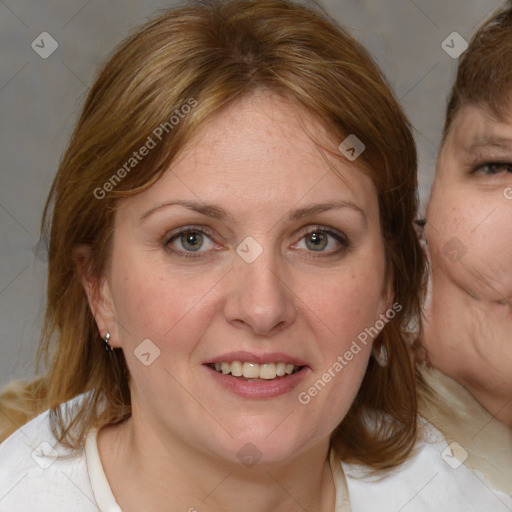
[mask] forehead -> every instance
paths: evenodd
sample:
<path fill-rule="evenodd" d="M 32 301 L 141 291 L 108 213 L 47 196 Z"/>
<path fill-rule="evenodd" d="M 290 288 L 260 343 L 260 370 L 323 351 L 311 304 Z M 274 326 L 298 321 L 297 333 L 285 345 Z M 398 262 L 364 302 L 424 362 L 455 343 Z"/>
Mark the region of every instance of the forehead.
<path fill-rule="evenodd" d="M 483 106 L 468 105 L 461 108 L 454 118 L 444 145 L 442 149 L 455 149 L 463 151 L 467 153 L 476 153 L 483 149 L 510 149 L 512 146 L 512 112 L 504 112 L 501 118 L 499 119 Z"/>
<path fill-rule="evenodd" d="M 361 208 L 366 210 L 377 201 L 377 194 L 371 179 L 357 166 L 342 157 L 334 157 L 320 148 L 313 140 L 317 140 L 333 151 L 337 149 L 335 137 L 320 123 L 285 100 L 275 95 L 257 94 L 236 101 L 204 123 L 161 179 L 146 191 L 132 198 L 133 204 L 166 201 L 176 196 L 248 209 L 268 204 L 274 209 L 283 208 L 302 202 L 347 200 L 358 203 Z"/>

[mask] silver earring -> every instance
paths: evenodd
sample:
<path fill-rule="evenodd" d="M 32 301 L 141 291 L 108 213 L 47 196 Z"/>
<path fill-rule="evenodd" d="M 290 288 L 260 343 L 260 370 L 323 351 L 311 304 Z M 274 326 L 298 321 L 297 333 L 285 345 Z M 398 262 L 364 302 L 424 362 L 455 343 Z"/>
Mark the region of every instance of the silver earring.
<path fill-rule="evenodd" d="M 388 353 L 386 347 L 382 344 L 379 349 L 373 348 L 372 353 L 373 356 L 379 366 L 384 367 L 387 365 L 388 359 Z"/>
<path fill-rule="evenodd" d="M 105 336 L 103 339 L 105 346 L 105 348 L 107 352 L 111 352 L 113 350 L 109 343 L 110 338 L 111 336 L 109 332 L 108 331 L 105 335 Z"/>

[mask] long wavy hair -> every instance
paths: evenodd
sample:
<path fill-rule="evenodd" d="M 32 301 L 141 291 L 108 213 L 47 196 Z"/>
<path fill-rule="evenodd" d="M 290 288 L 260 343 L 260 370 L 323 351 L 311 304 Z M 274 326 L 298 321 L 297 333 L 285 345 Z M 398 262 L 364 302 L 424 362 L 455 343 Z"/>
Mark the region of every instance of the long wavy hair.
<path fill-rule="evenodd" d="M 116 207 L 125 197 L 140 193 L 156 182 L 207 119 L 239 98 L 262 89 L 281 96 L 320 122 L 340 142 L 353 133 L 367 147 L 354 163 L 371 178 L 377 190 L 387 266 L 393 282 L 395 299 L 402 307 L 376 338 L 375 346 L 386 346 L 390 362 L 382 368 L 371 359 L 359 392 L 345 419 L 332 434 L 332 448 L 339 459 L 360 462 L 375 469 L 389 468 L 405 460 L 414 443 L 416 431 L 415 377 L 405 336 L 406 325 L 419 316 L 419 300 L 423 271 L 423 257 L 412 225 L 417 212 L 416 150 L 408 121 L 376 64 L 362 46 L 320 8 L 311 8 L 286 0 L 215 0 L 174 7 L 137 30 L 121 44 L 105 64 L 90 91 L 50 191 L 43 218 L 43 235 L 49 238 L 47 305 L 38 359 L 46 369 L 44 375 L 29 385 L 39 392 L 27 409 L 26 420 L 42 409 L 50 408 L 53 428 L 60 441 L 78 450 L 89 427 L 121 422 L 131 415 L 129 374 L 122 351 L 108 355 L 90 309 L 73 249 L 83 243 L 91 247 L 90 273 L 100 277 L 109 259 Z M 163 122 L 160 141 L 141 161 L 127 169 L 126 164 Z M 58 405 L 82 394 L 71 423 Z M 168 120 L 193 100 L 194 104 L 176 125 Z M 333 156 L 345 159 L 341 152 Z"/>

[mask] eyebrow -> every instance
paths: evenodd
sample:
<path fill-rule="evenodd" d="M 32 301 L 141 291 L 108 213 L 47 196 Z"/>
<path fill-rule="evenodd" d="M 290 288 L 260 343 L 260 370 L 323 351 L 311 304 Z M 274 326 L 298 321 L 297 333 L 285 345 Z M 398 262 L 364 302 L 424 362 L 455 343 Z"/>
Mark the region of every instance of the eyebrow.
<path fill-rule="evenodd" d="M 347 201 L 338 201 L 336 202 L 332 202 L 317 204 L 309 205 L 291 212 L 286 219 L 288 222 L 300 220 L 302 218 L 315 214 L 324 212 L 329 210 L 343 208 L 349 208 L 354 210 L 361 214 L 366 221 L 367 218 L 366 211 L 354 203 Z"/>
<path fill-rule="evenodd" d="M 163 208 L 176 205 L 184 207 L 210 217 L 217 219 L 223 219 L 228 216 L 226 210 L 218 206 L 204 204 L 197 202 L 182 200 L 178 200 L 174 201 L 169 201 L 157 204 L 142 215 L 139 222 L 145 221 L 144 220 L 154 213 Z"/>
<path fill-rule="evenodd" d="M 500 137 L 489 137 L 478 139 L 467 147 L 467 151 L 474 153 L 486 148 L 495 148 L 508 150 L 512 150 L 512 138 Z"/>
<path fill-rule="evenodd" d="M 184 200 L 176 200 L 159 203 L 144 213 L 139 220 L 142 222 L 150 216 L 161 209 L 171 206 L 181 206 L 209 217 L 216 219 L 223 220 L 229 216 L 226 210 L 219 206 Z M 350 208 L 361 214 L 366 222 L 367 218 L 366 211 L 354 203 L 349 201 L 336 201 L 332 202 L 314 204 L 299 208 L 289 213 L 285 220 L 288 222 L 296 221 L 311 215 L 335 209 L 344 208 Z"/>

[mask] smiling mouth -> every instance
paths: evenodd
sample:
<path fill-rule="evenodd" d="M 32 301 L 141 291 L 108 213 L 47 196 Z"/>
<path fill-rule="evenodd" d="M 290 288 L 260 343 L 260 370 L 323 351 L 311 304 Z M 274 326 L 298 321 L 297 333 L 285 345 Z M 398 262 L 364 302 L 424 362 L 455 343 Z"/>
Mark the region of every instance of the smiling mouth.
<path fill-rule="evenodd" d="M 219 373 L 226 375 L 230 374 L 231 376 L 245 380 L 253 381 L 264 380 L 273 380 L 287 377 L 301 370 L 304 366 L 298 366 L 288 363 L 281 362 L 275 363 L 267 363 L 261 364 L 250 362 L 233 361 L 233 362 L 212 363 L 207 365 Z"/>

